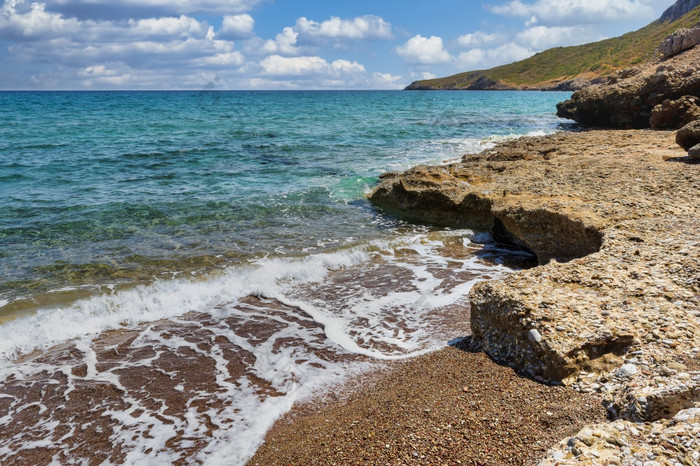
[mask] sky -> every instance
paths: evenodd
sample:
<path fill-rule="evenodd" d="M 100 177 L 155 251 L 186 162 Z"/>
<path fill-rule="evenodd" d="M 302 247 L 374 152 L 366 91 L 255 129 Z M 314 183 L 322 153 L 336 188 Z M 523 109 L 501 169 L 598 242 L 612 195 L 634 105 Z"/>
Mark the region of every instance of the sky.
<path fill-rule="evenodd" d="M 637 29 L 658 18 L 674 0 L 504 0 L 494 1 L 434 0 L 415 2 L 392 0 L 355 0 L 342 2 L 321 0 L 0 0 L 0 89 L 73 89 L 90 90 L 113 89 L 401 89 L 413 81 L 491 67 L 523 59 L 547 48 L 580 44 L 616 36 Z"/>

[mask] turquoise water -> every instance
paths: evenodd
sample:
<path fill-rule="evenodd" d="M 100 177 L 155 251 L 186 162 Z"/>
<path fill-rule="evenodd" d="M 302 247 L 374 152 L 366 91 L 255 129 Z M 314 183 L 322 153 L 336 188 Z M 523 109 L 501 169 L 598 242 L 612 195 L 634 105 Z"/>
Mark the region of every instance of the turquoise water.
<path fill-rule="evenodd" d="M 0 292 L 0 312 L 41 305 L 47 292 L 69 289 L 90 290 L 98 286 L 147 282 L 156 277 L 199 272 L 268 255 L 300 255 L 361 243 L 398 227 L 398 223 L 375 212 L 363 197 L 382 171 L 404 169 L 419 163 L 443 161 L 480 148 L 492 137 L 554 131 L 562 122 L 555 117 L 555 103 L 567 97 L 565 93 L 464 92 L 0 92 Z"/>
<path fill-rule="evenodd" d="M 505 277 L 518 263 L 514 253 L 477 232 L 405 224 L 374 210 L 364 197 L 383 172 L 425 163 L 441 163 L 487 147 L 505 138 L 556 131 L 565 123 L 555 117 L 555 103 L 569 96 L 561 93 L 474 92 L 43 92 L 0 92 L 0 400 L 0 464 L 34 464 L 40 452 L 60 462 L 109 462 L 122 457 L 127 464 L 243 464 L 254 454 L 271 425 L 297 402 L 309 400 L 346 379 L 390 361 L 426 354 L 469 332 L 468 292 L 479 281 Z"/>

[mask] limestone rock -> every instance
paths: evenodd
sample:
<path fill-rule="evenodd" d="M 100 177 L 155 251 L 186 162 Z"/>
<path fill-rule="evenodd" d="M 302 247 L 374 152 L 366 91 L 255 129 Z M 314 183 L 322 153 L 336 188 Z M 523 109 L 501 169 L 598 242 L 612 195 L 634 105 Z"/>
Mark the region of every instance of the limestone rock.
<path fill-rule="evenodd" d="M 700 408 L 692 408 L 680 412 L 671 419 L 652 424 L 639 424 L 629 421 L 619 420 L 612 423 L 587 426 L 575 435 L 564 440 L 548 451 L 540 466 L 558 466 L 583 464 L 594 465 L 612 464 L 635 465 L 640 464 L 653 465 L 695 465 L 700 464 Z"/>
<path fill-rule="evenodd" d="M 688 155 L 692 158 L 698 160 L 700 160 L 700 144 L 697 144 L 688 150 Z"/>
<path fill-rule="evenodd" d="M 493 358 L 539 380 L 562 382 L 583 391 L 602 391 L 616 417 L 655 417 L 687 405 L 675 403 L 674 397 L 654 395 L 658 378 L 667 379 L 676 366 L 699 370 L 700 348 L 700 245 L 696 239 L 700 226 L 700 164 L 689 164 L 681 169 L 669 159 L 681 159 L 687 154 L 675 143 L 673 133 L 645 131 L 585 131 L 509 141 L 479 154 L 465 156 L 460 162 L 437 167 L 417 167 L 404 173 L 387 175 L 369 197 L 374 204 L 414 220 L 487 230 L 500 238 L 533 250 L 542 266 L 512 274 L 504 280 L 478 283 L 470 294 L 472 340 Z M 616 378 L 616 370 L 632 364 L 638 372 Z M 649 403 L 643 406 L 639 389 L 648 389 Z"/>
<path fill-rule="evenodd" d="M 700 119 L 695 121 L 691 122 L 680 129 L 676 134 L 676 142 L 682 147 L 686 150 L 692 149 L 695 145 L 700 144 Z"/>
<path fill-rule="evenodd" d="M 622 128 L 649 128 L 651 123 L 652 114 L 655 110 L 654 127 L 674 127 L 673 124 L 679 124 L 696 112 L 697 100 L 691 105 L 690 99 L 700 98 L 700 46 L 694 48 L 664 61 L 649 64 L 639 67 L 635 73 L 626 72 L 627 78 L 614 77 L 604 84 L 590 86 L 574 93 L 570 99 L 557 105 L 557 113 L 560 117 L 574 120 L 586 126 Z M 669 102 L 664 106 L 665 101 Z"/>
<path fill-rule="evenodd" d="M 633 364 L 625 364 L 619 368 L 615 373 L 616 376 L 620 378 L 626 378 L 631 377 L 636 374 L 637 374 L 638 370 L 636 366 Z"/>
<path fill-rule="evenodd" d="M 659 47 L 659 51 L 664 57 L 668 58 L 674 56 L 699 44 L 700 44 L 700 27 L 696 27 L 691 29 L 681 29 L 675 32 L 665 39 Z"/>
<path fill-rule="evenodd" d="M 700 118 L 700 98 L 692 96 L 684 96 L 679 99 L 672 101 L 667 99 L 653 108 L 650 120 L 650 125 L 652 129 L 678 129 L 691 122 Z"/>
<path fill-rule="evenodd" d="M 500 238 L 516 242 L 536 253 L 541 266 L 508 275 L 505 279 L 478 283 L 470 292 L 472 344 L 497 361 L 537 380 L 562 383 L 585 393 L 598 393 L 612 416 L 620 421 L 588 427 L 551 450 L 542 464 L 637 464 L 637 459 L 656 459 L 659 464 L 700 464 L 700 278 L 700 203 L 700 164 L 671 162 L 685 157 L 685 152 L 675 142 L 673 133 L 643 130 L 627 131 L 600 130 L 513 140 L 478 154 L 465 156 L 459 163 L 436 167 L 418 167 L 401 174 L 388 174 L 370 196 L 372 202 L 416 220 L 486 228 Z"/>

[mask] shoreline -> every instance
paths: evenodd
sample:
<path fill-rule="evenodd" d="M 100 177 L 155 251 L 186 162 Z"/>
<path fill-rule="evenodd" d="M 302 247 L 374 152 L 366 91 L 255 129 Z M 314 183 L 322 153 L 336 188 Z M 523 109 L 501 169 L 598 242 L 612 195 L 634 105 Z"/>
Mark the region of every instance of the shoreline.
<path fill-rule="evenodd" d="M 700 164 L 693 163 L 673 140 L 674 133 L 643 130 L 617 131 L 593 130 L 506 141 L 477 155 L 468 155 L 454 165 L 430 167 L 419 166 L 400 174 L 387 174 L 369 197 L 376 205 L 415 221 L 480 228 L 507 237 L 537 254 L 541 266 L 509 275 L 506 279 L 480 283 L 470 292 L 472 333 L 475 345 L 495 361 L 511 366 L 531 379 L 564 384 L 570 391 L 600 398 L 616 423 L 600 422 L 561 435 L 564 440 L 544 456 L 547 465 L 565 461 L 593 461 L 603 453 L 609 460 L 629 458 L 643 450 L 647 459 L 698 460 L 649 442 L 648 432 L 633 425 L 645 421 L 664 433 L 678 428 L 692 446 L 700 436 L 700 399 L 700 310 L 697 265 L 700 261 L 697 196 L 700 192 Z M 274 463 L 293 459 L 290 452 L 306 451 L 319 415 L 335 426 L 348 419 L 348 406 L 362 406 L 363 400 L 388 400 L 402 382 L 389 372 L 381 382 L 348 402 L 322 409 L 321 414 L 296 419 L 291 414 L 280 419 L 249 464 L 265 459 Z M 396 417 L 377 419 L 374 411 L 369 422 L 388 433 L 397 423 Z M 465 369 L 458 365 L 437 365 L 441 378 Z M 334 436 L 335 445 L 352 446 L 346 437 Z M 591 441 L 590 432 L 595 432 L 608 441 Z M 392 459 L 410 460 L 404 449 Z M 543 458 L 517 458 L 518 464 Z M 532 382 L 524 378 L 516 386 Z M 442 356 L 453 349 L 436 352 Z M 633 450 L 622 445 L 638 445 Z"/>

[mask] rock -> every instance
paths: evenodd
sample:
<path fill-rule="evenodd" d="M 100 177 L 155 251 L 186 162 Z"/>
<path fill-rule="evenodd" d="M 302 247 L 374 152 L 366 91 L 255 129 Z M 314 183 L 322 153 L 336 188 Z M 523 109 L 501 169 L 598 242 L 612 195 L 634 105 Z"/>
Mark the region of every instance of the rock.
<path fill-rule="evenodd" d="M 686 150 L 688 150 L 700 143 L 700 120 L 696 120 L 686 125 L 679 130 L 676 134 L 676 141 L 680 146 Z"/>
<path fill-rule="evenodd" d="M 700 160 L 700 144 L 697 144 L 688 150 L 688 155 L 693 159 Z"/>
<path fill-rule="evenodd" d="M 586 126 L 621 128 L 649 128 L 654 113 L 654 127 L 675 127 L 695 115 L 700 105 L 697 100 L 691 100 L 700 97 L 700 47 L 696 47 L 662 62 L 652 63 L 638 67 L 635 73 L 627 71 L 614 77 L 609 83 L 589 86 L 574 93 L 570 99 L 557 105 L 557 116 L 574 120 Z M 663 101 L 668 101 L 664 107 Z"/>
<path fill-rule="evenodd" d="M 684 51 L 692 48 L 700 43 L 700 27 L 696 27 L 691 29 L 681 29 L 675 32 L 666 38 L 659 47 L 659 52 L 666 58 L 672 57 Z"/>
<path fill-rule="evenodd" d="M 542 342 L 542 337 L 540 333 L 535 329 L 531 329 L 528 333 L 528 338 L 530 342 L 534 344 L 538 344 Z"/>
<path fill-rule="evenodd" d="M 679 99 L 672 101 L 667 99 L 653 108 L 650 120 L 650 125 L 652 129 L 678 129 L 691 122 L 700 118 L 700 98 L 692 96 L 684 96 Z"/>
<path fill-rule="evenodd" d="M 700 360 L 700 250 L 697 246 L 697 233 L 700 229 L 700 164 L 680 165 L 666 161 L 686 156 L 669 131 L 600 131 L 565 133 L 508 141 L 481 153 L 463 157 L 460 162 L 436 167 L 417 167 L 401 174 L 386 175 L 370 196 L 370 201 L 406 218 L 450 226 L 480 225 L 496 237 L 509 239 L 534 251 L 541 266 L 511 274 L 504 279 L 475 284 L 470 294 L 472 343 L 493 359 L 535 379 L 568 385 L 581 391 L 602 393 L 614 416 L 653 419 L 683 407 L 688 395 L 669 385 L 659 393 L 658 380 L 668 380 L 672 361 L 687 363 L 691 381 L 698 366 L 685 362 Z M 638 372 L 632 377 L 614 377 L 624 363 L 633 364 Z M 687 375 L 671 375 L 677 386 Z"/>
<path fill-rule="evenodd" d="M 697 439 L 700 428 L 700 409 L 692 408 L 678 413 L 675 417 L 651 424 L 638 424 L 624 420 L 618 420 L 612 423 L 584 427 L 581 431 L 572 437 L 563 440 L 556 446 L 548 451 L 540 466 L 587 464 L 659 465 L 695 465 L 700 464 L 700 444 Z"/>
<path fill-rule="evenodd" d="M 477 283 L 469 294 L 472 347 L 485 351 L 492 359 L 536 380 L 563 384 L 585 393 L 597 392 L 613 418 L 621 420 L 587 429 L 561 444 L 543 464 L 636 464 L 635 453 L 644 459 L 657 458 L 660 464 L 700 464 L 700 416 L 700 367 L 700 244 L 696 233 L 700 230 L 700 164 L 678 164 L 670 161 L 686 156 L 670 131 L 600 131 L 567 132 L 509 141 L 478 154 L 464 156 L 460 162 L 436 167 L 418 167 L 401 174 L 386 175 L 370 196 L 372 202 L 419 221 L 436 221 L 449 226 L 480 224 L 499 238 L 509 238 L 535 252 L 541 265 L 507 275 L 504 279 Z M 681 66 L 657 71 L 669 76 L 664 82 L 673 81 Z M 678 419 L 668 419 L 687 409 Z M 682 451 L 667 446 L 683 445 Z"/>
<path fill-rule="evenodd" d="M 627 378 L 636 375 L 638 371 L 637 367 L 633 364 L 624 364 L 615 372 L 615 376 L 621 378 Z"/>
<path fill-rule="evenodd" d="M 700 0 L 677 0 L 672 6 L 665 10 L 661 17 L 658 21 L 659 23 L 668 22 L 672 22 L 677 20 L 697 7 L 700 6 Z"/>

